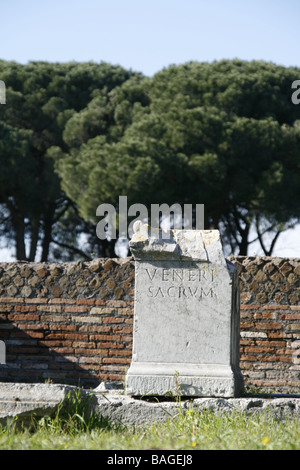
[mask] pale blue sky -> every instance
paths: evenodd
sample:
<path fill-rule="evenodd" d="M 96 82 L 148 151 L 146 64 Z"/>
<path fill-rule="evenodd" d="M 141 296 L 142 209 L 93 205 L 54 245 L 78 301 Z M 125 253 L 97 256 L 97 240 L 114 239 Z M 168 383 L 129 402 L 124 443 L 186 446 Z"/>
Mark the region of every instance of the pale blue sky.
<path fill-rule="evenodd" d="M 79 61 L 103 61 L 142 73 L 149 76 L 172 64 L 178 64 L 193 60 L 198 62 L 237 58 L 247 60 L 264 60 L 287 66 L 300 66 L 300 0 L 117 0 L 8 0 L 0 0 L 0 59 L 11 60 L 23 63 L 33 60 L 42 60 L 54 62 Z M 291 256 L 300 257 L 300 227 L 280 237 L 274 254 L 278 256 Z M 249 254 L 263 254 L 258 246 L 253 244 Z"/>
<path fill-rule="evenodd" d="M 150 75 L 173 63 L 177 64 L 192 60 L 201 61 L 210 61 L 224 58 L 261 59 L 288 66 L 292 65 L 300 66 L 299 50 L 300 38 L 300 0 L 111 0 L 43 0 L 0 0 L 0 58 L 25 63 L 30 60 L 63 61 L 104 61 L 122 66 Z"/>

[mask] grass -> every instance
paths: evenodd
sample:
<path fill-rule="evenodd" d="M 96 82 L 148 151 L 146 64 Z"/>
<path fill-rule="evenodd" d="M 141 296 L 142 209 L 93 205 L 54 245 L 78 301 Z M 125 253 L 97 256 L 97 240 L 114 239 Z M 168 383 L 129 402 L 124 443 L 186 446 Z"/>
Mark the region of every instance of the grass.
<path fill-rule="evenodd" d="M 188 450 L 300 450 L 300 418 L 288 418 L 283 421 L 264 414 L 259 414 L 250 416 L 237 412 L 230 415 L 214 414 L 208 411 L 199 412 L 192 410 L 185 413 L 180 411 L 176 417 L 164 423 L 157 423 L 147 427 L 127 427 L 120 425 L 112 424 L 94 412 L 88 413 L 88 404 L 82 401 L 79 396 L 74 396 L 69 399 L 68 405 L 65 409 L 59 408 L 55 416 L 33 420 L 30 428 L 18 428 L 18 421 L 13 421 L 4 426 L 0 427 L 0 450 L 116 450 Z"/>

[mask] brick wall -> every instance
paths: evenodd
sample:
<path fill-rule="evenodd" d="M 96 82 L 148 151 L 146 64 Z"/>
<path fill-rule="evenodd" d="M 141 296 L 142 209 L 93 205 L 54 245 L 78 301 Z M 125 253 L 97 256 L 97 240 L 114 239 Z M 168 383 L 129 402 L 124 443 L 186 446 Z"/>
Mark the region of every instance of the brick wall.
<path fill-rule="evenodd" d="M 261 391 L 283 393 L 300 392 L 300 260 L 270 257 L 231 257 L 230 259 L 237 267 L 239 272 L 241 305 L 240 316 L 240 365 L 247 386 Z"/>
<path fill-rule="evenodd" d="M 103 380 L 122 380 L 131 361 L 134 294 L 134 262 L 131 257 L 123 260 L 97 259 L 90 263 L 66 263 L 58 264 L 36 263 L 0 263 L 0 339 L 6 343 L 6 365 L 0 365 L 0 381 L 43 382 L 50 380 L 54 382 L 95 387 Z M 241 366 L 246 386 L 257 387 L 263 391 L 300 392 L 300 259 L 232 257 L 230 259 L 239 269 L 241 297 Z"/>
<path fill-rule="evenodd" d="M 0 381 L 44 382 L 48 380 L 56 382 L 93 387 L 103 380 L 122 380 L 131 359 L 132 343 L 134 263 L 131 259 L 121 260 L 99 259 L 89 263 L 44 264 L 24 263 L 1 263 L 0 268 L 0 339 L 4 341 L 6 346 L 6 366 L 0 366 Z"/>

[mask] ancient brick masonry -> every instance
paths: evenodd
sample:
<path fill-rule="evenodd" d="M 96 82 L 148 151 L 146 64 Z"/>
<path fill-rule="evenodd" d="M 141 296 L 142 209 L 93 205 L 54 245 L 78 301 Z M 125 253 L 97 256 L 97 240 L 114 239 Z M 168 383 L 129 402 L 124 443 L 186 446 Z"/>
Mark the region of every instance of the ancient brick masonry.
<path fill-rule="evenodd" d="M 134 266 L 132 259 L 121 260 L 99 259 L 89 263 L 44 264 L 26 263 L 1 263 L 0 268 L 0 339 L 5 342 L 7 359 L 5 366 L 0 366 L 0 381 L 44 382 L 48 380 L 56 382 L 87 386 L 96 386 L 103 380 L 122 380 L 131 360 L 132 342 Z"/>
<path fill-rule="evenodd" d="M 238 267 L 240 282 L 241 316 L 240 327 L 240 364 L 245 380 L 245 384 L 251 388 L 268 392 L 300 392 L 300 260 L 270 257 L 234 257 L 229 259 Z"/>
<path fill-rule="evenodd" d="M 123 260 L 99 259 L 89 263 L 82 262 L 57 264 L 37 263 L 0 263 L 0 339 L 6 343 L 6 365 L 0 365 L 0 381 L 43 382 L 50 380 L 54 382 L 95 387 L 103 380 L 123 380 L 131 361 L 134 294 L 134 262 L 131 257 Z M 262 257 L 231 257 L 230 259 L 238 268 L 240 280 L 241 314 L 240 331 L 240 363 L 246 386 L 266 391 L 283 392 L 300 392 L 300 259 Z"/>

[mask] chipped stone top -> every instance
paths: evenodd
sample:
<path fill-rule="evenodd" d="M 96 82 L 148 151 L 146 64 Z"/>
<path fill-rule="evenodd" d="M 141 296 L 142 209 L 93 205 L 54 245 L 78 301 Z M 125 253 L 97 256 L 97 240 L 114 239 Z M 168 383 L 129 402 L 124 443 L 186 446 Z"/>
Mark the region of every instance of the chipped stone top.
<path fill-rule="evenodd" d="M 153 228 L 137 220 L 133 226 L 134 234 L 129 244 L 131 252 L 136 260 L 179 260 L 196 261 L 210 263 L 215 263 L 225 265 L 226 263 L 223 253 L 219 230 L 171 230 L 166 231 L 161 228 Z"/>

